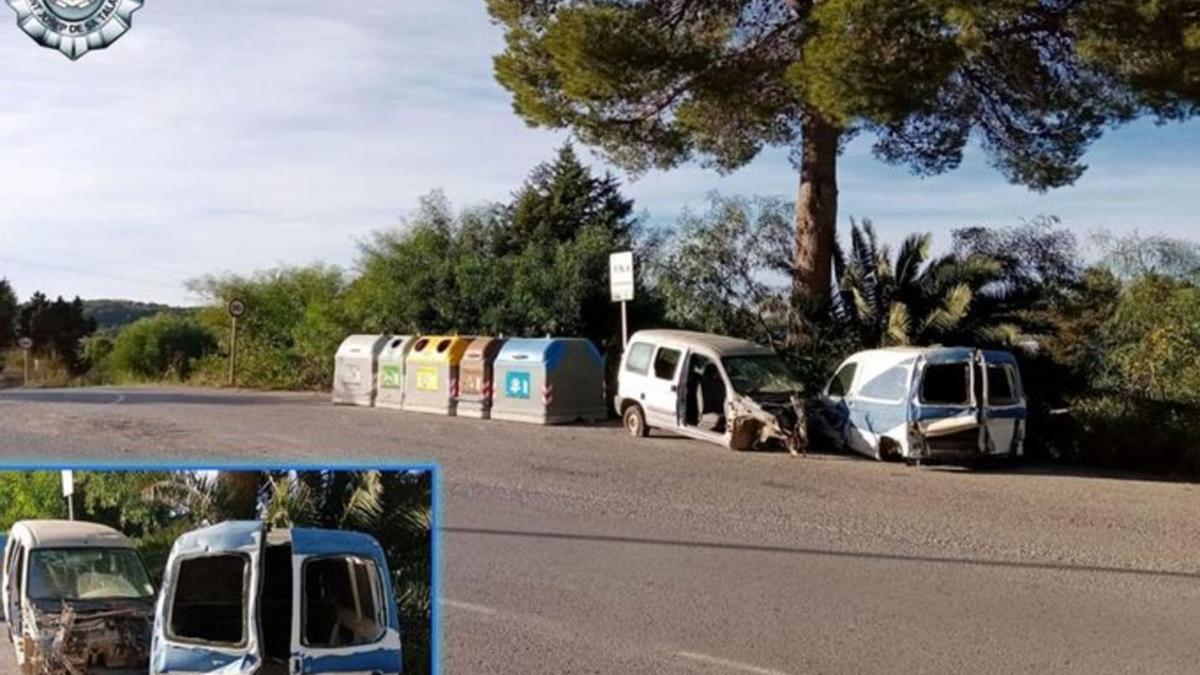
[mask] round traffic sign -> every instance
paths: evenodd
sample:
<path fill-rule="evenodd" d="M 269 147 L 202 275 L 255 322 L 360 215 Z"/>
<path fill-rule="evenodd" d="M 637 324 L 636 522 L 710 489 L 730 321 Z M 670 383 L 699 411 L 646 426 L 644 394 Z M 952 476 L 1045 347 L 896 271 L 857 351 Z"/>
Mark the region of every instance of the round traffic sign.
<path fill-rule="evenodd" d="M 243 316 L 246 310 L 245 302 L 235 299 L 228 303 L 228 310 L 231 316 L 237 318 Z"/>
<path fill-rule="evenodd" d="M 34 343 L 32 339 L 28 337 L 20 337 L 17 342 L 19 348 L 25 351 L 32 349 Z"/>

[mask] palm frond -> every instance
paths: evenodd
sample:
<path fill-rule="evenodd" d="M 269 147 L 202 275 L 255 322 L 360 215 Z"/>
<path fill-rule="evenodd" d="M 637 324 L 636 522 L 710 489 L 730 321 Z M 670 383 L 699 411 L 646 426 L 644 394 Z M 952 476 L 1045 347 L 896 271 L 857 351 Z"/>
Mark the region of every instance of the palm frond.
<path fill-rule="evenodd" d="M 928 233 L 919 233 L 908 236 L 901 246 L 896 259 L 896 286 L 900 289 L 910 288 L 916 283 L 923 265 L 929 257 L 932 245 L 932 236 Z"/>
<path fill-rule="evenodd" d="M 952 289 L 944 298 L 941 304 L 927 316 L 922 326 L 922 333 L 927 334 L 931 333 L 935 334 L 948 332 L 956 328 L 968 315 L 973 297 L 973 293 L 970 287 L 965 284 L 960 284 Z"/>
<path fill-rule="evenodd" d="M 911 319 L 908 307 L 900 302 L 893 302 L 889 310 L 886 331 L 886 338 L 890 345 L 908 345 L 911 341 L 910 337 Z"/>
<path fill-rule="evenodd" d="M 380 472 L 376 471 L 366 471 L 360 473 L 357 478 L 357 483 L 347 499 L 343 513 L 342 524 L 343 528 L 348 522 L 366 522 L 378 516 L 382 509 L 382 501 L 383 487 Z"/>

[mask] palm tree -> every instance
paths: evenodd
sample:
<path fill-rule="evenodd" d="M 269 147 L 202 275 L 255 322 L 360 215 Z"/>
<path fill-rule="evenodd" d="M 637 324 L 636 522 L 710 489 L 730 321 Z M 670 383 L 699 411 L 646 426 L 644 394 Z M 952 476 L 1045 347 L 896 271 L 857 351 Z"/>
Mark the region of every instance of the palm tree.
<path fill-rule="evenodd" d="M 835 269 L 837 284 L 833 294 L 833 314 L 838 323 L 853 333 L 864 348 L 956 342 L 1011 343 L 1020 335 L 1019 327 L 983 310 L 1006 292 L 1000 282 L 1001 266 L 998 261 L 979 255 L 960 257 L 949 255 L 931 258 L 932 238 L 928 233 L 910 235 L 901 245 L 893 262 L 889 246 L 880 244 L 872 221 L 864 220 L 861 225 L 852 221 L 850 251 L 835 246 Z"/>

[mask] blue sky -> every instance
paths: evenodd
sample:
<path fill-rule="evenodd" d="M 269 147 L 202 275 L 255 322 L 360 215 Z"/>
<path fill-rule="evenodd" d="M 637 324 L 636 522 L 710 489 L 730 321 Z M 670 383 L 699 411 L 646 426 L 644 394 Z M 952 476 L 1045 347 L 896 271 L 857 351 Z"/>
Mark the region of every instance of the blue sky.
<path fill-rule="evenodd" d="M 491 78 L 491 56 L 500 50 L 502 35 L 488 20 L 481 0 L 319 2 L 315 0 L 151 0 L 135 17 L 135 29 L 114 46 L 73 63 L 56 52 L 39 47 L 6 19 L 0 32 L 0 270 L 23 298 L 32 292 L 194 303 L 182 282 L 208 272 L 240 272 L 319 260 L 352 267 L 357 243 L 376 230 L 394 225 L 430 190 L 441 189 L 458 205 L 506 199 L 532 165 L 550 156 L 565 133 L 529 129 L 512 114 L 507 94 Z M 855 142 L 841 161 L 842 225 L 852 216 L 873 218 L 885 238 L 896 239 L 913 230 L 931 231 L 944 244 L 952 227 L 970 224 L 1010 225 L 1039 214 L 1055 214 L 1082 234 L 1096 228 L 1196 237 L 1200 199 L 1200 123 L 1160 127 L 1143 121 L 1110 133 L 1089 152 L 1090 171 L 1076 186 L 1041 195 L 1008 184 L 974 151 L 957 173 L 923 180 L 872 159 L 867 142 Z M 671 223 L 684 207 L 701 208 L 710 192 L 793 196 L 797 179 L 784 150 L 775 150 L 728 177 L 696 166 L 642 176 L 626 189 L 654 222 Z"/>

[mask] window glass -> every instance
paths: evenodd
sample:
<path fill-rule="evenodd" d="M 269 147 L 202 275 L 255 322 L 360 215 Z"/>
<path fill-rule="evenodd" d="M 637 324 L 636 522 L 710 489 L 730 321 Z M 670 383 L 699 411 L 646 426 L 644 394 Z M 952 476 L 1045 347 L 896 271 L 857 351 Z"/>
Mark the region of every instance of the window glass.
<path fill-rule="evenodd" d="M 626 370 L 632 372 L 644 375 L 648 373 L 649 367 L 653 352 L 653 346 L 646 343 L 634 343 L 630 348 L 629 354 L 626 363 Z"/>
<path fill-rule="evenodd" d="M 1001 406 L 1014 404 L 1018 401 L 1015 391 L 1015 380 L 1012 368 L 1006 365 L 988 365 L 988 383 L 989 389 L 988 404 Z"/>
<path fill-rule="evenodd" d="M 722 360 L 734 390 L 745 395 L 760 393 L 788 394 L 798 392 L 803 388 L 780 358 L 773 354 L 763 355 L 727 357 Z"/>
<path fill-rule="evenodd" d="M 924 403 L 943 405 L 968 405 L 970 401 L 969 384 L 969 370 L 967 364 L 963 363 L 937 364 L 927 366 L 924 373 L 921 394 L 921 398 Z"/>
<path fill-rule="evenodd" d="M 864 397 L 875 399 L 891 401 L 902 401 L 906 396 L 909 372 L 907 368 L 898 366 L 885 371 L 865 383 L 860 389 L 860 394 Z"/>
<path fill-rule="evenodd" d="M 245 555 L 229 554 L 201 558 L 185 559 L 179 565 L 170 614 L 170 634 L 178 639 L 224 644 L 239 644 L 245 640 L 245 592 L 249 561 Z"/>
<path fill-rule="evenodd" d="M 660 379 L 669 380 L 675 379 L 678 365 L 681 358 L 681 351 L 668 348 L 660 348 L 654 361 L 654 372 L 656 377 Z"/>
<path fill-rule="evenodd" d="M 31 555 L 27 591 L 28 598 L 35 600 L 79 600 L 148 598 L 154 596 L 154 589 L 140 557 L 134 549 L 87 548 L 83 549 L 34 549 Z"/>
<path fill-rule="evenodd" d="M 827 394 L 832 397 L 844 397 L 849 393 L 857 368 L 857 364 L 852 363 L 844 366 L 834 377 L 831 381 L 827 390 Z"/>
<path fill-rule="evenodd" d="M 381 594 L 382 588 L 378 570 L 372 561 L 354 557 L 332 557 L 309 560 L 304 564 L 304 643 L 309 646 L 325 648 L 339 648 L 375 643 L 383 638 L 386 628 Z"/>

